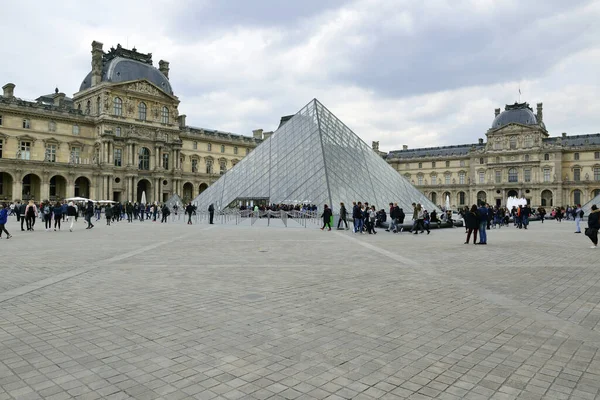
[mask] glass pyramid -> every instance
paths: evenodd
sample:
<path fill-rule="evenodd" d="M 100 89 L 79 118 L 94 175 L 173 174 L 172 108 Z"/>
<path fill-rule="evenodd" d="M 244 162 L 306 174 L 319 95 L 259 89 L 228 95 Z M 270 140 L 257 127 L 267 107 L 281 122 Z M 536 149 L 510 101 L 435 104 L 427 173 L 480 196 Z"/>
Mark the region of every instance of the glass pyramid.
<path fill-rule="evenodd" d="M 238 205 L 240 199 L 263 199 L 270 204 L 316 204 L 321 211 L 324 204 L 333 205 L 334 212 L 338 211 L 340 202 L 344 202 L 349 211 L 353 201 L 369 202 L 378 209 L 388 209 L 389 202 L 396 202 L 410 216 L 413 202 L 420 203 L 429 211 L 437 208 L 422 194 L 365 143 L 351 130 L 316 99 L 314 99 L 217 181 L 192 201 L 204 212 L 212 202 L 217 210 Z"/>

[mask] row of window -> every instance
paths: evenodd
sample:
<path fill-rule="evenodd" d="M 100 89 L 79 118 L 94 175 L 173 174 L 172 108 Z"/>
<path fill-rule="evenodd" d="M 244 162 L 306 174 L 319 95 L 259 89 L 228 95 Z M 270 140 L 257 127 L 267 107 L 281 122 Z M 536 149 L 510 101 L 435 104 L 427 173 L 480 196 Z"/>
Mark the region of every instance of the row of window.
<path fill-rule="evenodd" d="M 123 116 L 123 102 L 121 98 L 115 97 L 113 101 L 113 114 L 116 116 Z M 138 103 L 138 119 L 142 121 L 146 121 L 147 117 L 147 105 L 143 102 Z M 161 123 L 165 124 L 169 124 L 169 110 L 167 106 L 163 106 L 161 110 Z"/>
<path fill-rule="evenodd" d="M 25 129 L 31 129 L 31 123 L 30 119 L 26 118 L 25 117 L 22 121 L 22 128 Z M 56 122 L 52 121 L 48 121 L 48 131 L 51 132 L 56 132 L 56 126 L 57 128 Z M 80 126 L 76 124 L 72 126 L 72 133 L 75 135 L 79 135 L 80 131 Z M 2 125 L 2 118 L 0 115 L 0 125 Z"/>
<path fill-rule="evenodd" d="M 580 160 L 580 153 L 577 152 L 573 154 L 573 160 Z M 530 156 L 531 155 L 527 154 L 523 156 L 525 162 L 530 162 Z M 600 152 L 596 151 L 594 154 L 594 159 L 600 159 Z M 547 152 L 544 156 L 544 161 L 550 161 L 550 156 Z M 481 165 L 485 164 L 485 159 L 480 157 L 479 162 L 480 166 Z M 465 167 L 465 160 L 460 160 L 460 167 Z M 436 169 L 436 161 L 431 161 L 431 167 Z M 421 169 L 423 168 L 423 162 L 418 163 L 418 168 Z M 500 157 L 496 157 L 495 160 L 496 163 L 500 163 Z M 450 167 L 450 161 L 445 161 L 446 167 Z M 409 166 L 409 164 L 406 165 Z"/>
<path fill-rule="evenodd" d="M 234 155 L 238 155 L 239 151 L 237 146 L 233 146 L 233 153 Z M 226 148 L 224 144 L 220 146 L 220 151 L 221 153 L 225 153 Z M 207 151 L 212 151 L 212 143 L 207 143 Z M 193 149 L 196 150 L 198 149 L 198 142 L 194 141 L 193 144 Z M 248 155 L 250 151 L 249 147 L 245 149 L 246 155 Z"/>

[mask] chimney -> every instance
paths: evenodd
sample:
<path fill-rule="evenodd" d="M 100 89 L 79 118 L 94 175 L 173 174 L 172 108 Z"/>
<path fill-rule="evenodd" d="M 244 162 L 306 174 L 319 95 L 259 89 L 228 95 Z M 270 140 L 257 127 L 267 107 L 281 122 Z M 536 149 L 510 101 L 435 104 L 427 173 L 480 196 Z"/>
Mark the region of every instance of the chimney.
<path fill-rule="evenodd" d="M 54 96 L 54 106 L 61 106 L 65 97 L 66 97 L 65 93 L 59 93 L 57 92 Z M 56 90 L 58 90 L 57 88 Z"/>
<path fill-rule="evenodd" d="M 541 123 L 543 120 L 543 103 L 537 103 L 537 113 L 536 118 L 538 123 Z"/>
<path fill-rule="evenodd" d="M 2 87 L 3 91 L 3 97 L 7 98 L 11 98 L 14 97 L 14 92 L 15 84 L 11 83 L 8 83 Z"/>
<path fill-rule="evenodd" d="M 408 150 L 408 145 L 403 145 L 403 150 Z"/>
<path fill-rule="evenodd" d="M 94 40 L 92 43 L 92 64 L 91 87 L 95 86 L 101 83 L 102 73 L 102 64 L 103 52 L 102 47 L 103 49 L 103 44 Z"/>
<path fill-rule="evenodd" d="M 483 138 L 479 138 L 478 141 L 478 142 L 480 145 L 484 143 L 484 142 Z"/>
<path fill-rule="evenodd" d="M 186 115 L 184 114 L 182 114 L 178 116 L 178 123 L 180 128 L 184 128 L 186 125 Z"/>
<path fill-rule="evenodd" d="M 263 135 L 263 139 L 265 140 L 269 138 L 273 133 L 274 132 L 270 131 L 268 132 L 264 132 Z"/>
<path fill-rule="evenodd" d="M 379 141 L 372 141 L 372 149 L 377 152 L 379 151 Z"/>
<path fill-rule="evenodd" d="M 567 137 L 567 133 L 565 132 L 563 132 L 562 135 L 563 138 L 566 138 Z"/>
<path fill-rule="evenodd" d="M 253 130 L 253 137 L 256 139 L 262 139 L 263 137 L 263 129 L 255 129 L 257 130 Z"/>
<path fill-rule="evenodd" d="M 168 80 L 169 78 L 169 69 L 170 71 L 169 64 L 170 64 L 168 61 L 160 60 L 159 63 L 159 70 Z"/>
<path fill-rule="evenodd" d="M 500 113 L 501 108 L 500 110 L 500 108 L 496 108 L 495 111 L 495 117 L 497 117 Z"/>

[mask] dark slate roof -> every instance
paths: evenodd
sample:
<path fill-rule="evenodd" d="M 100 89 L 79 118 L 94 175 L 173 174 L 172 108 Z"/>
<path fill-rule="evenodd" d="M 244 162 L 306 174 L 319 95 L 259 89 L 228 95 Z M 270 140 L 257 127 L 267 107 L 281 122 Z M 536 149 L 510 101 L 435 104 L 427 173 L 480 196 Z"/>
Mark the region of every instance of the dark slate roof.
<path fill-rule="evenodd" d="M 464 145 L 444 146 L 440 147 L 422 148 L 403 150 L 396 150 L 389 152 L 386 158 L 395 158 L 406 159 L 430 157 L 445 157 L 467 155 L 471 149 L 483 149 L 486 144 L 462 144 Z"/>
<path fill-rule="evenodd" d="M 36 102 L 40 103 L 44 105 L 54 105 L 54 101 L 55 97 L 59 94 L 55 90 L 55 93 L 46 94 L 41 96 L 36 99 Z M 73 107 L 73 99 L 65 96 L 62 101 L 62 104 L 64 107 L 71 108 Z"/>
<path fill-rule="evenodd" d="M 259 139 L 256 139 L 253 137 L 246 136 L 217 130 L 211 129 L 202 128 L 190 126 L 184 126 L 183 130 L 191 134 L 198 134 L 203 133 L 212 136 L 225 139 L 229 139 L 243 141 L 248 141 L 260 143 L 263 140 Z"/>
<path fill-rule="evenodd" d="M 506 105 L 505 110 L 498 115 L 494 120 L 491 128 L 496 129 L 511 123 L 516 123 L 524 125 L 537 125 L 537 119 L 532 110 L 527 103 L 516 103 L 513 105 Z"/>
<path fill-rule="evenodd" d="M 543 139 L 543 143 L 558 145 L 561 145 L 566 147 L 573 146 L 598 145 L 600 145 L 600 132 L 595 134 L 575 135 L 561 137 L 551 137 Z"/>

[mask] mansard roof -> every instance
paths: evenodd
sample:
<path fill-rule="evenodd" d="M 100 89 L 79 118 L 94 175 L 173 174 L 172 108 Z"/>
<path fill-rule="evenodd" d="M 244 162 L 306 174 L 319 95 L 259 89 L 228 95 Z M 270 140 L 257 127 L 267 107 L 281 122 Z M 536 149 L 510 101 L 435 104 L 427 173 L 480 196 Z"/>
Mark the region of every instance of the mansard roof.
<path fill-rule="evenodd" d="M 593 134 L 588 134 L 578 135 L 564 136 L 544 138 L 542 140 L 543 143 L 557 145 L 561 145 L 565 147 L 569 147 L 591 145 L 600 145 L 600 133 Z"/>
<path fill-rule="evenodd" d="M 473 149 L 477 150 L 485 148 L 485 144 L 473 143 L 475 144 L 467 144 L 448 146 L 435 147 L 400 150 L 396 150 L 389 152 L 386 158 L 390 159 L 394 158 L 405 159 L 409 159 L 431 157 L 442 157 L 463 156 L 468 154 Z"/>

